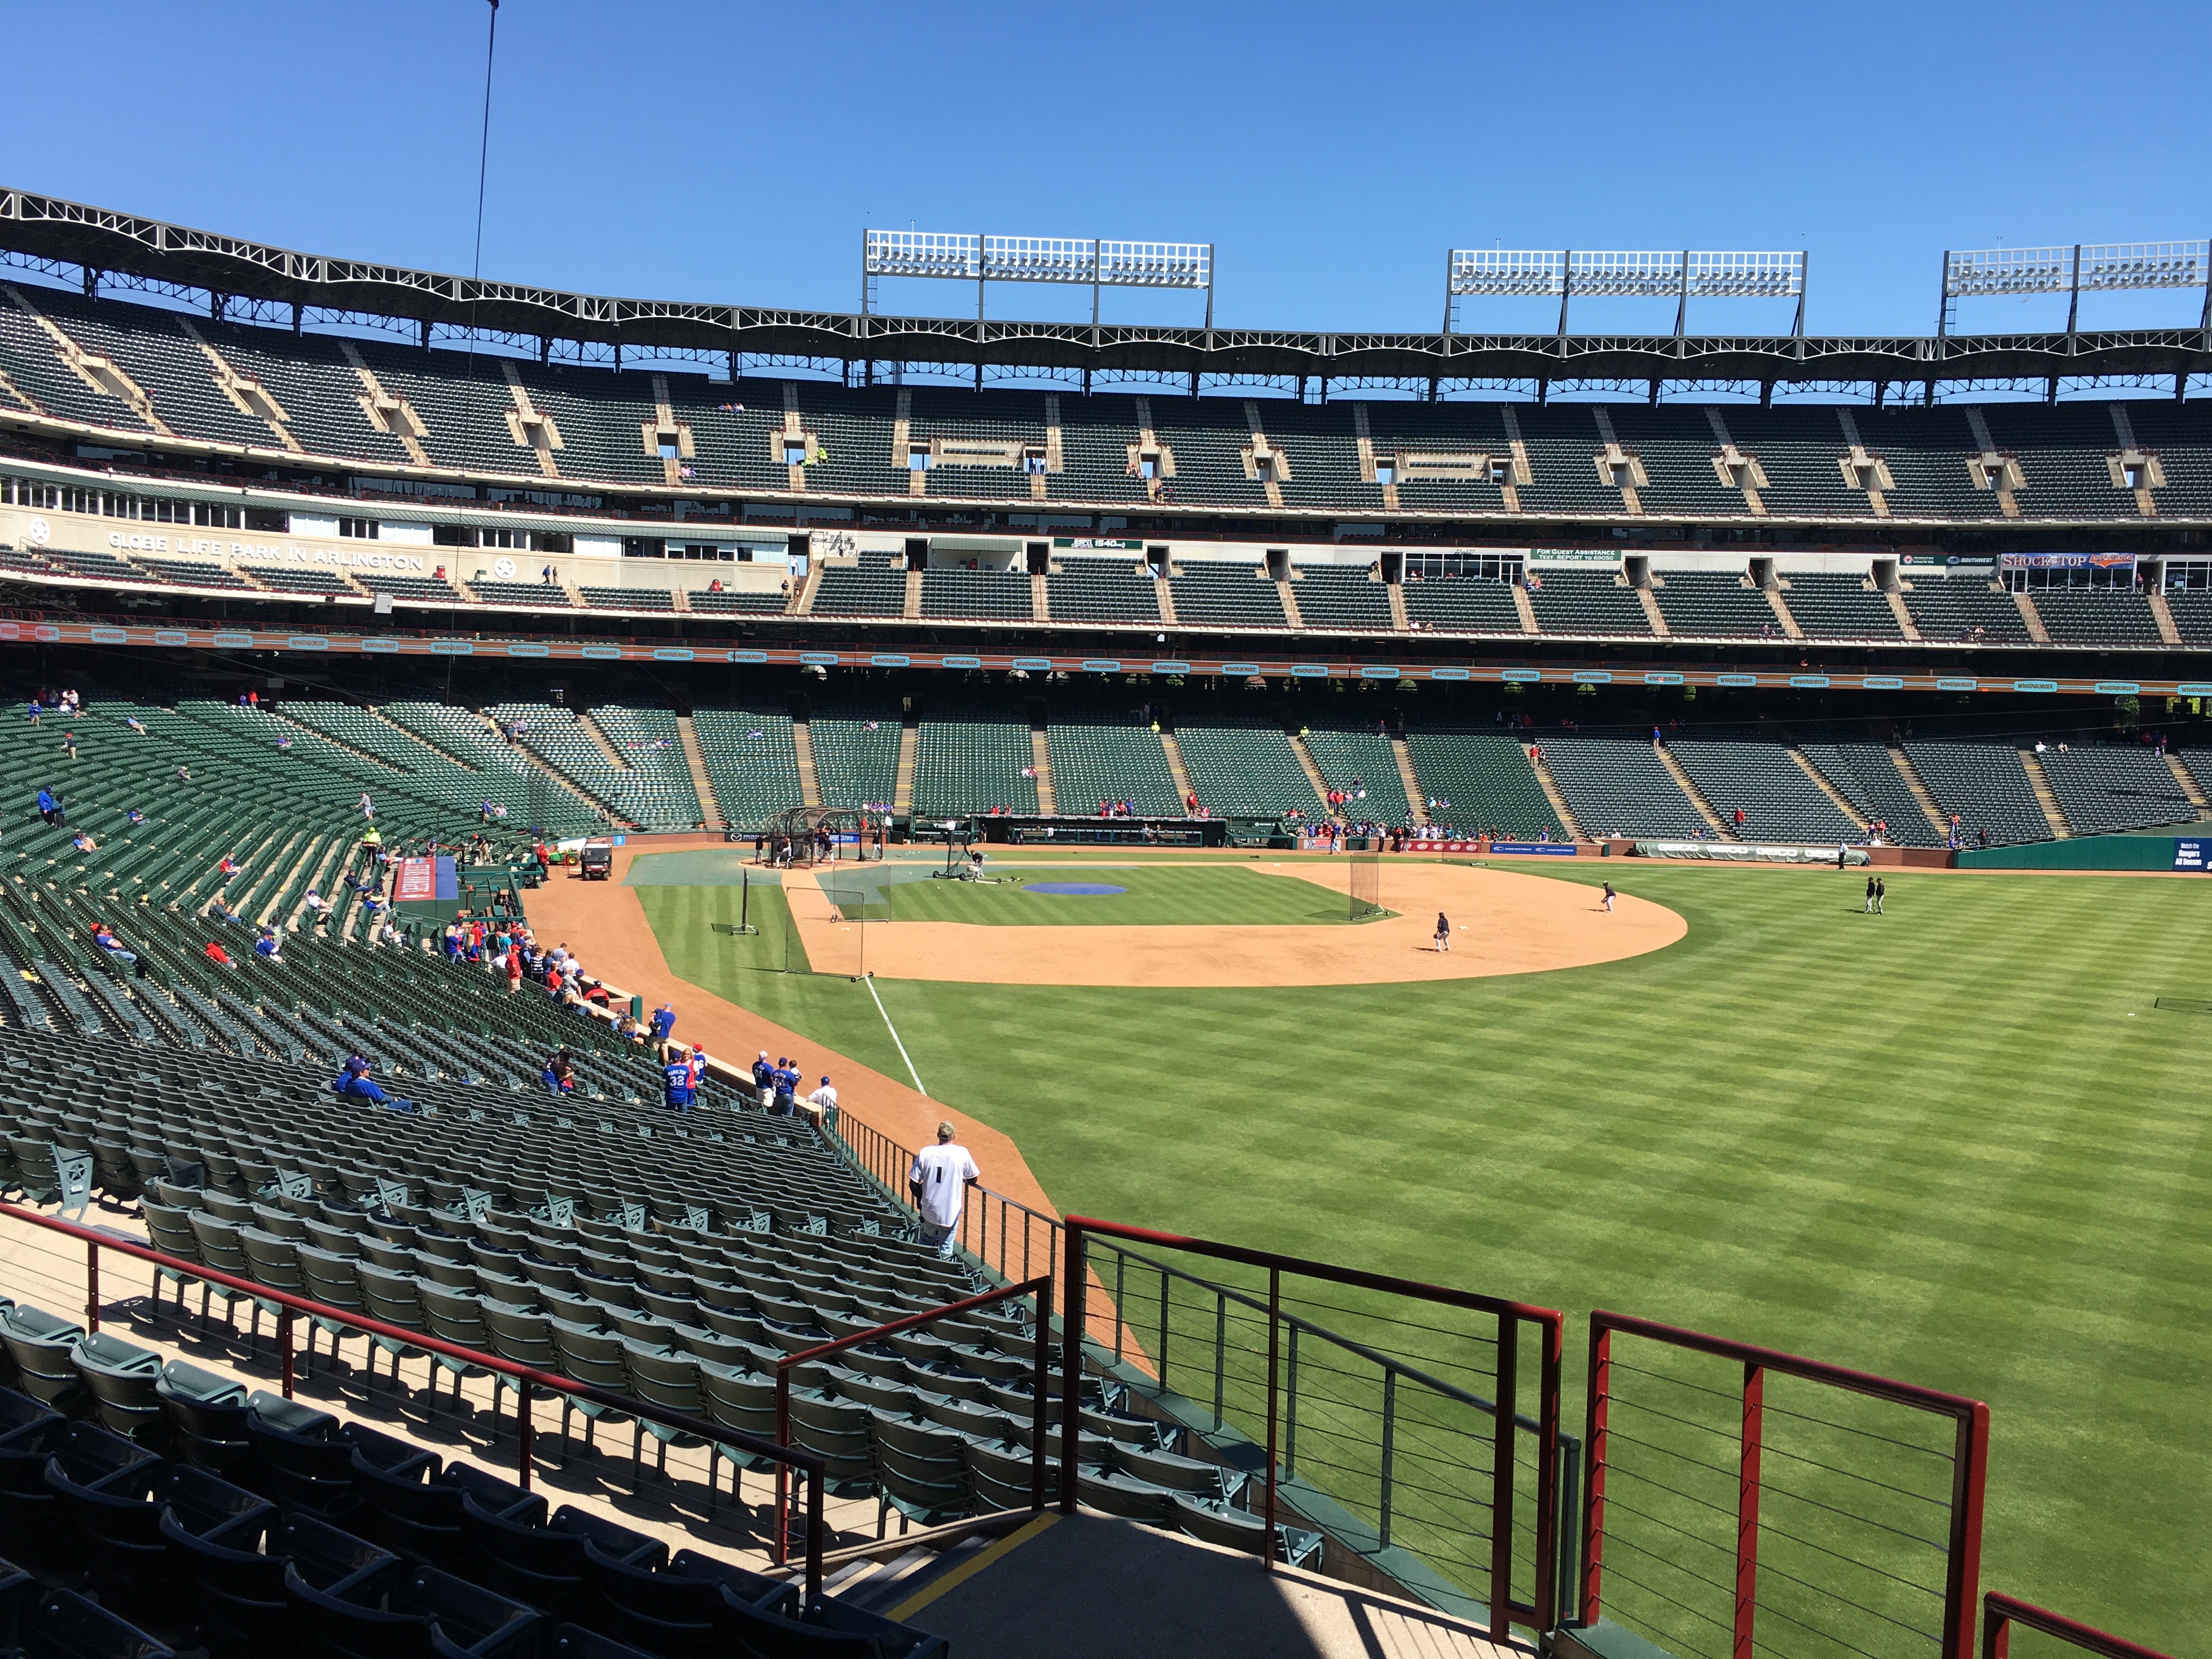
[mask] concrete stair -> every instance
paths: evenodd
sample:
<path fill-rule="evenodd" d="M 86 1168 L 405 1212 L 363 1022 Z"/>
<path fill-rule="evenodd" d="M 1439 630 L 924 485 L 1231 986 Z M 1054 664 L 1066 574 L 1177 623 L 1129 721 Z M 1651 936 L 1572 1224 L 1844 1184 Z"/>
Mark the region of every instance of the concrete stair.
<path fill-rule="evenodd" d="M 1051 620 L 1049 607 L 1048 580 L 1043 574 L 1032 573 L 1030 578 L 1033 621 L 1048 622 Z M 1032 475 L 1033 481 L 1041 481 L 1042 475 Z"/>
<path fill-rule="evenodd" d="M 1577 840 L 1591 839 L 1579 823 L 1547 765 L 1540 757 L 1530 756 L 1528 746 L 1524 743 L 1522 746 L 1523 756 L 1528 757 L 1534 773 L 1553 811 L 1569 834 Z"/>
<path fill-rule="evenodd" d="M 629 820 L 617 817 L 611 804 L 601 799 L 552 766 L 529 746 L 526 733 L 525 742 L 510 745 L 510 751 L 564 791 L 611 822 L 632 828 Z M 480 714 L 478 717 L 495 735 L 498 735 L 498 723 L 489 715 Z M 599 739 L 604 748 L 604 736 Z"/>
<path fill-rule="evenodd" d="M 689 715 L 678 715 L 678 721 L 680 739 L 700 805 L 705 826 L 711 830 L 722 829 L 726 822 L 714 794 L 693 719 Z"/>
<path fill-rule="evenodd" d="M 908 620 L 920 617 L 923 574 L 921 570 L 910 568 L 905 574 L 902 616 Z"/>
<path fill-rule="evenodd" d="M 893 801 L 894 814 L 909 814 L 912 809 L 918 741 L 918 726 L 910 715 L 902 726 Z"/>
<path fill-rule="evenodd" d="M 1519 620 L 1521 632 L 1527 635 L 1537 635 L 1540 631 L 1528 591 L 1521 583 L 1510 584 L 1510 589 Z"/>
<path fill-rule="evenodd" d="M 1175 783 L 1180 799 L 1188 802 L 1194 792 L 1178 739 L 1174 732 L 1163 726 L 1159 733 L 1171 776 Z"/>
<path fill-rule="evenodd" d="M 577 726 L 612 766 L 622 770 L 632 769 L 631 763 L 621 753 L 587 712 L 580 709 L 574 711 Z"/>
<path fill-rule="evenodd" d="M 1407 608 L 1402 585 L 1390 582 L 1386 587 L 1394 631 L 1403 633 L 1411 632 L 1410 621 Z"/>
<path fill-rule="evenodd" d="M 2164 757 L 2178 785 L 2191 805 L 2202 811 L 2212 810 L 2212 800 L 2208 799 L 2192 775 L 2175 754 L 2169 752 Z"/>
<path fill-rule="evenodd" d="M 820 585 L 823 562 L 819 557 L 809 560 L 805 576 L 793 592 L 788 614 L 810 615 Z"/>
<path fill-rule="evenodd" d="M 1284 611 L 1291 628 L 1302 630 L 1304 627 L 1291 581 L 1279 580 L 1275 583 Z"/>
<path fill-rule="evenodd" d="M 1726 840 L 1741 840 L 1731 825 L 1718 811 L 1662 744 L 1654 744 L 1654 751 L 1675 783 L 1718 837 Z"/>
<path fill-rule="evenodd" d="M 1950 831 L 1949 822 L 1907 754 L 1899 746 L 1890 745 L 1888 750 L 1892 761 L 1910 792 L 1920 805 L 1930 826 L 1948 842 Z"/>
<path fill-rule="evenodd" d="M 2032 641 L 2037 643 L 2047 645 L 2052 641 L 2029 594 L 2026 591 L 2014 590 L 2011 594 L 2024 625 Z"/>
<path fill-rule="evenodd" d="M 1778 623 L 1786 637 L 1794 640 L 1802 640 L 1804 636 L 1802 629 L 1788 608 L 1782 591 L 1778 586 L 1764 590 Z"/>
<path fill-rule="evenodd" d="M 2164 592 L 2157 590 L 2146 591 L 2145 597 L 2160 633 L 2162 642 L 2172 646 L 2183 646 L 2185 642 L 2172 617 Z"/>
<path fill-rule="evenodd" d="M 1418 780 L 1407 744 L 1402 736 L 1391 735 L 1389 741 L 1395 762 L 1415 821 L 1423 824 L 1430 821 L 1425 805 L 1425 795 Z"/>
<path fill-rule="evenodd" d="M 1662 638 L 1670 636 L 1670 629 L 1656 602 L 1656 594 L 1647 586 L 1634 588 L 1650 629 L 1655 635 Z"/>
<path fill-rule="evenodd" d="M 2055 837 L 2061 839 L 2071 838 L 2074 833 L 2051 787 L 2040 758 L 2032 750 L 2023 749 L 2019 751 L 2023 766 L 2044 815 Z"/>
<path fill-rule="evenodd" d="M 1155 576 L 1154 580 L 1158 606 L 1164 623 L 1171 627 L 1177 624 L 1170 583 L 1166 579 Z"/>
<path fill-rule="evenodd" d="M 1850 822 L 1863 830 L 1867 827 L 1867 821 L 1860 812 L 1804 753 L 1793 744 L 1786 750 L 1808 777 Z"/>
<path fill-rule="evenodd" d="M 1056 797 L 1052 778 L 1047 728 L 1041 723 L 1032 724 L 1030 734 L 1033 768 L 1036 773 L 1035 781 L 1040 811 L 1048 814 L 1057 813 Z"/>
<path fill-rule="evenodd" d="M 1285 738 L 1316 793 L 1316 804 L 1324 817 L 1334 817 L 1334 811 L 1327 805 L 1328 784 L 1303 739 L 1294 735 Z"/>
<path fill-rule="evenodd" d="M 1884 593 L 1895 620 L 1906 640 L 1916 642 L 1919 641 L 1921 637 L 1917 625 L 1905 603 L 1902 591 L 1893 587 Z"/>
<path fill-rule="evenodd" d="M 798 769 L 801 785 L 802 804 L 807 806 L 818 806 L 821 803 L 818 775 L 810 721 L 793 720 L 793 727 Z"/>

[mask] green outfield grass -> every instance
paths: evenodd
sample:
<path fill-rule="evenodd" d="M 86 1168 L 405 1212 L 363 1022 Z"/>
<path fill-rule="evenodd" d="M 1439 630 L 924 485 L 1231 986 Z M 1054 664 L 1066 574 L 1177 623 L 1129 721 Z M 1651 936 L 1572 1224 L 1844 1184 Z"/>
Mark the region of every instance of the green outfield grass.
<path fill-rule="evenodd" d="M 1507 979 L 1326 989 L 1124 991 L 877 982 L 928 1091 L 1010 1133 L 1060 1206 L 1549 1304 L 1568 1311 L 1571 1366 L 1589 1309 L 1606 1305 L 1985 1398 L 1994 1412 L 1985 1581 L 2176 1651 L 2197 1646 L 2212 1553 L 2212 1018 L 2153 1010 L 2154 997 L 2212 994 L 2212 884 L 2095 877 L 1891 875 L 1887 916 L 1861 915 L 1859 874 L 1609 866 L 1602 873 L 1687 917 L 1690 934 L 1671 950 L 1623 963 Z M 905 1071 L 863 987 L 764 971 L 768 945 L 709 933 L 730 890 L 656 889 L 641 894 L 677 971 L 894 1076 Z M 1567 1418 L 1579 1426 L 1582 1378 L 1574 1373 Z M 1543 873 L 1594 882 L 1597 868 Z"/>

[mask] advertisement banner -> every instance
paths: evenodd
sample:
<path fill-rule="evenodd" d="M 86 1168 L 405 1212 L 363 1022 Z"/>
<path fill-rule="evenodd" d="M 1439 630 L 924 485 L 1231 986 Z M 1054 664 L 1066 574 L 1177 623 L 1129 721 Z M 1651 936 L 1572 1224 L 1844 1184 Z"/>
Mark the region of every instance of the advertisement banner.
<path fill-rule="evenodd" d="M 2212 861 L 2208 861 L 2208 852 L 2212 852 L 2212 841 L 2196 839 L 2177 839 L 2174 844 L 2172 867 L 2175 872 L 2205 873 L 2212 870 Z"/>
<path fill-rule="evenodd" d="M 1990 570 L 1996 568 L 1996 556 L 1909 552 L 1899 555 L 1899 568 L 1908 570 L 1945 569 Z"/>
<path fill-rule="evenodd" d="M 1595 549 L 1533 548 L 1527 550 L 1523 563 L 1531 568 L 1585 567 L 1594 565 L 1618 567 L 1623 556 L 1619 550 Z M 1502 550 L 1482 550 L 1486 553 Z"/>
<path fill-rule="evenodd" d="M 1542 842 L 1492 842 L 1489 850 L 1495 854 L 1509 855 L 1539 855 L 1576 856 L 1577 849 L 1574 843 Z"/>
<path fill-rule="evenodd" d="M 1834 865 L 1838 855 L 1833 847 L 1747 844 L 1697 841 L 1638 841 L 1633 844 L 1636 856 L 1711 861 L 1759 862 L 1784 864 Z M 1867 865 L 1872 860 L 1865 848 L 1850 848 L 1844 852 L 1844 861 L 1850 865 Z"/>
<path fill-rule="evenodd" d="M 2134 569 L 2136 556 L 2125 553 L 2008 553 L 1999 556 L 2001 567 L 2007 569 L 2075 569 L 2080 568 Z"/>

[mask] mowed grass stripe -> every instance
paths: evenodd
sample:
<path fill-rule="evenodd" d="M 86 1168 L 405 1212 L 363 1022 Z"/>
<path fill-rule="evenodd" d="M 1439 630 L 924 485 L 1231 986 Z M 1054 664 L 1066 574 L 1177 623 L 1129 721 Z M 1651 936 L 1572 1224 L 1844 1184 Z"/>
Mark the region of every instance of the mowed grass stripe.
<path fill-rule="evenodd" d="M 1570 1312 L 1609 1305 L 1989 1399 L 1995 1425 L 1985 1580 L 2173 1650 L 2193 1639 L 2212 1562 L 2212 1151 L 2204 1095 L 2212 1018 L 2151 1011 L 2156 994 L 2195 995 L 2212 980 L 2212 885 L 2088 878 L 1894 876 L 1884 917 L 1860 915 L 1863 875 L 1613 866 L 1553 875 L 1614 883 L 1686 915 L 1689 936 L 1657 955 L 1558 973 L 1429 985 L 1204 991 L 1127 991 L 888 982 L 878 987 L 933 1090 L 1011 1134 L 1061 1206 L 1540 1301 Z M 886 1069 L 843 985 L 757 973 L 726 975 L 730 995 Z M 1580 1421 L 1578 1370 L 1566 1414 Z"/>

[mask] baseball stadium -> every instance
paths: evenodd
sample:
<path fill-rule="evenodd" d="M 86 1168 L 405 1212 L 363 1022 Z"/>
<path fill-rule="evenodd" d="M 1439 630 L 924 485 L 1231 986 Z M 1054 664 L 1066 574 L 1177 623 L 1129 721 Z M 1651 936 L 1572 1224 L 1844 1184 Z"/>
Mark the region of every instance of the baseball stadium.
<path fill-rule="evenodd" d="M 1950 250 L 1933 333 L 1836 337 L 1808 331 L 1806 253 L 1450 251 L 1440 331 L 1358 333 L 1359 295 L 1311 331 L 1239 328 L 1214 314 L 1214 246 L 866 229 L 853 311 L 617 298 L 290 248 L 9 186 L 0 206 L 0 1651 L 91 1659 L 284 1653 L 533 1659 L 1544 1655 L 1574 1659 L 1927 1659 L 2194 1651 L 2212 1578 L 2212 260 L 2204 240 Z M 1671 333 L 1577 330 L 1623 295 L 1674 307 Z M 2063 303 L 2063 329 L 1993 331 L 1993 301 Z M 1557 306 L 1557 330 L 1482 332 L 1504 300 Z M 2178 324 L 2103 328 L 2116 293 L 2172 304 Z M 1112 321 L 1127 289 L 1190 306 L 1184 323 Z M 1051 284 L 1091 320 L 1011 321 Z"/>

